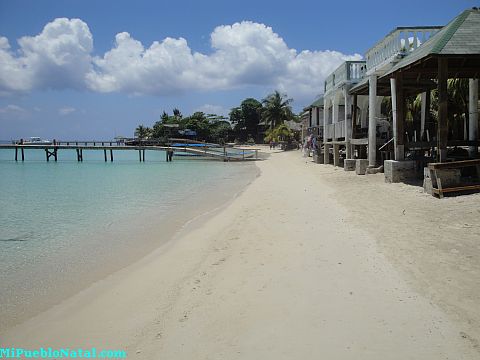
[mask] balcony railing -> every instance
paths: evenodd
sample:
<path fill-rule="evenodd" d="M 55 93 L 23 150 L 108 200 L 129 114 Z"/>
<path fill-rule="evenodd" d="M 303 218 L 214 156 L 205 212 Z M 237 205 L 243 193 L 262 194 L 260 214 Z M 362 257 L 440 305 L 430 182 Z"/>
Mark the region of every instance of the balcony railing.
<path fill-rule="evenodd" d="M 335 126 L 335 137 L 336 139 L 345 137 L 345 119 L 344 121 L 340 121 L 334 124 Z"/>
<path fill-rule="evenodd" d="M 345 83 L 355 83 L 359 81 L 364 77 L 366 70 L 366 66 L 365 61 L 346 61 L 341 65 L 331 74 L 326 78 L 324 88 L 325 93 L 326 93 L 336 88 Z"/>
<path fill-rule="evenodd" d="M 425 26 L 423 27 L 399 27 L 392 31 L 384 38 L 367 51 L 365 56 L 366 60 L 367 71 L 370 73 L 381 69 L 385 67 L 388 69 L 388 65 L 397 61 L 415 50 L 442 28 L 441 26 Z"/>
<path fill-rule="evenodd" d="M 327 124 L 326 127 L 326 138 L 329 139 L 335 139 L 344 138 L 345 136 L 345 121 L 339 121 L 339 122 L 331 124 Z"/>
<path fill-rule="evenodd" d="M 334 139 L 335 124 L 327 124 L 325 130 L 326 138 L 329 139 Z"/>

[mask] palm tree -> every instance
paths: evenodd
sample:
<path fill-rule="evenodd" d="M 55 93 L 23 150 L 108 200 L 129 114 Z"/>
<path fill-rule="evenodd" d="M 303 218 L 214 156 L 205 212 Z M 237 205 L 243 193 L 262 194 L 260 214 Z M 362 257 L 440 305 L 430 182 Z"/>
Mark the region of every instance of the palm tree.
<path fill-rule="evenodd" d="M 262 118 L 267 126 L 269 124 L 271 129 L 275 128 L 278 125 L 286 121 L 293 119 L 294 117 L 290 104 L 292 103 L 293 99 L 287 98 L 286 94 L 280 94 L 277 90 L 272 94 L 271 94 L 261 101 L 264 106 L 262 113 Z"/>
<path fill-rule="evenodd" d="M 151 134 L 151 129 L 143 125 L 139 125 L 135 130 L 135 136 L 139 139 L 144 139 L 148 138 Z"/>
<path fill-rule="evenodd" d="M 183 116 L 178 108 L 174 108 L 173 111 L 173 116 L 178 120 L 182 118 Z"/>

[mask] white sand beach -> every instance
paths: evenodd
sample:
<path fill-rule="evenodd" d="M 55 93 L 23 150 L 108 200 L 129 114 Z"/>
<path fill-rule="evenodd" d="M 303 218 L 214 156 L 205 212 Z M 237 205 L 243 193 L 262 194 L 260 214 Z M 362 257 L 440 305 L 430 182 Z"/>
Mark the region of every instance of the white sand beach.
<path fill-rule="evenodd" d="M 360 177 L 329 165 L 317 165 L 295 152 L 273 152 L 268 159 L 257 163 L 262 173 L 239 196 L 214 214 L 187 227 L 172 240 L 143 259 L 102 280 L 56 306 L 1 335 L 2 346 L 31 347 L 92 347 L 125 349 L 131 359 L 433 359 L 480 359 L 480 253 L 480 194 L 440 200 L 420 192 L 420 188 L 403 184 L 384 184 L 382 173 Z"/>

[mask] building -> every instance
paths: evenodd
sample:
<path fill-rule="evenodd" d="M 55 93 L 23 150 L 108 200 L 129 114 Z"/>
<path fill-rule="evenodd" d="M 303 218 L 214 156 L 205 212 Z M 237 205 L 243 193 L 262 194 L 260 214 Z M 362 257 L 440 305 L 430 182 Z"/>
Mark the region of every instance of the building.
<path fill-rule="evenodd" d="M 333 165 L 341 166 L 339 150 L 345 149 L 344 170 L 355 170 L 361 174 L 366 172 L 358 168 L 374 168 L 385 163 L 385 174 L 387 182 L 403 178 L 421 165 L 435 161 L 445 161 L 452 146 L 469 146 L 469 157 L 476 157 L 479 143 L 478 128 L 478 78 L 480 74 L 480 10 L 473 8 L 463 12 L 445 26 L 397 27 L 367 51 L 363 62 L 345 62 L 326 78 L 324 88 L 324 129 L 324 163 L 330 163 L 333 154 Z M 447 120 L 448 114 L 447 79 L 469 79 L 468 114 L 464 114 L 464 137 L 456 138 Z M 412 96 L 421 99 L 420 117 L 407 120 L 406 98 Z M 432 90 L 438 92 L 438 122 L 430 119 L 431 106 L 430 99 Z"/>

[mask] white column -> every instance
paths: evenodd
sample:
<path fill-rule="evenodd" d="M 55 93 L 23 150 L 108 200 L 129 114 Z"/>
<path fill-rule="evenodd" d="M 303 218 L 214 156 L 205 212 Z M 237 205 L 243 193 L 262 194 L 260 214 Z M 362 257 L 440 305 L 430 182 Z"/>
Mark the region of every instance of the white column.
<path fill-rule="evenodd" d="M 344 92 L 345 104 L 345 140 L 346 156 L 347 160 L 352 158 L 350 142 L 352 125 L 352 117 L 351 113 L 350 96 L 348 93 L 348 90 L 345 86 Z"/>
<path fill-rule="evenodd" d="M 368 158 L 370 167 L 376 167 L 376 109 L 377 79 L 377 75 L 369 75 L 369 114 L 368 143 Z"/>
<path fill-rule="evenodd" d="M 327 128 L 329 112 L 329 100 L 325 95 L 324 98 L 324 109 L 323 116 L 324 114 L 323 121 L 323 133 L 324 153 L 324 164 L 328 164 L 329 162 L 329 146 L 326 144 L 327 140 Z"/>
<path fill-rule="evenodd" d="M 427 111 L 426 107 L 427 99 L 427 94 L 428 93 L 425 92 L 421 93 L 421 122 L 420 137 L 420 141 L 422 141 L 424 136 L 425 128 L 426 113 Z"/>
<path fill-rule="evenodd" d="M 338 105 L 339 101 L 336 98 L 336 96 L 334 96 L 333 101 L 332 107 L 333 105 L 332 111 L 332 115 L 333 119 L 332 123 L 337 123 L 338 121 L 338 111 L 339 113 Z"/>
<path fill-rule="evenodd" d="M 469 140 L 478 140 L 478 89 L 479 79 L 469 79 Z M 469 147 L 469 152 L 471 156 L 475 156 L 478 149 L 477 145 Z"/>

